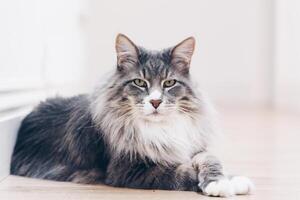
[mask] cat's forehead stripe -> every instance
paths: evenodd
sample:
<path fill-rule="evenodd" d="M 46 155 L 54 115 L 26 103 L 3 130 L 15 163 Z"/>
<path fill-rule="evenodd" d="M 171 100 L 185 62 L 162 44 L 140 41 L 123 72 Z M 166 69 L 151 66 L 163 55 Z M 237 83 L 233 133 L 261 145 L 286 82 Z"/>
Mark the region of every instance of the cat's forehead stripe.
<path fill-rule="evenodd" d="M 149 59 L 148 61 L 144 63 L 142 70 L 145 75 L 144 77 L 147 79 L 164 78 L 168 75 L 168 71 L 166 63 L 159 59 Z"/>

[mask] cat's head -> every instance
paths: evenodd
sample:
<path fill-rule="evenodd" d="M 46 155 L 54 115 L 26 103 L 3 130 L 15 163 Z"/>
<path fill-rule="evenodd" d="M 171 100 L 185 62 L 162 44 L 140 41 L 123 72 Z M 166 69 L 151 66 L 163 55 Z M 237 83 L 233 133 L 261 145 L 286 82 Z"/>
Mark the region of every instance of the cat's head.
<path fill-rule="evenodd" d="M 192 37 L 187 38 L 175 46 L 161 51 L 149 51 L 134 44 L 129 38 L 122 34 L 119 34 L 116 39 L 117 65 L 114 86 L 117 92 L 115 97 L 126 107 L 130 106 L 135 116 L 142 119 L 150 121 L 161 121 L 175 114 L 181 114 L 189 116 L 193 116 L 194 112 L 199 112 L 197 104 L 195 105 L 197 100 L 190 80 L 189 71 L 192 56 L 194 51 L 195 43 L 195 39 Z"/>

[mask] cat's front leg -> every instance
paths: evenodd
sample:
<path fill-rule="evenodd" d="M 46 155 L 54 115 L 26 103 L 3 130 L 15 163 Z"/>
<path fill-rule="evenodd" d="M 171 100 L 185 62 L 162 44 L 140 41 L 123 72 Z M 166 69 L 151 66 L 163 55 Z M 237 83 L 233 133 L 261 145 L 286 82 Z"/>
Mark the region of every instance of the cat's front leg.
<path fill-rule="evenodd" d="M 247 177 L 237 176 L 230 177 L 223 174 L 222 166 L 219 160 L 215 157 L 205 152 L 202 152 L 195 155 L 192 160 L 193 167 L 197 170 L 198 174 L 199 188 L 204 195 L 213 196 L 227 197 L 229 196 L 247 194 L 251 193 L 254 188 L 253 184 Z"/>
<path fill-rule="evenodd" d="M 199 191 L 198 184 L 197 171 L 192 167 L 191 163 L 187 164 L 183 164 L 175 166 L 165 166 L 154 164 L 147 164 L 142 162 L 138 163 L 132 163 L 128 160 L 118 160 L 109 164 L 107 171 L 107 175 L 105 183 L 112 186 L 133 188 L 150 189 L 177 190 Z"/>

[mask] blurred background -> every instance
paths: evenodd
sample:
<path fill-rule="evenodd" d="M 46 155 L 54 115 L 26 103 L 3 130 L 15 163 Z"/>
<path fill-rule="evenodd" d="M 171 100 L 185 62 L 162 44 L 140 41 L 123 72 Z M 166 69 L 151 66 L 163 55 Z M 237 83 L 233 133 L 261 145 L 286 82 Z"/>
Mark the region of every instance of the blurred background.
<path fill-rule="evenodd" d="M 294 0 L 192 0 L 185 1 L 175 0 L 132 0 L 128 1 L 114 0 L 107 1 L 95 0 L 15 0 L 0 2 L 0 113 L 6 113 L 32 104 L 45 97 L 57 94 L 68 95 L 91 91 L 96 82 L 107 72 L 115 69 L 116 57 L 114 44 L 117 33 L 123 33 L 129 36 L 136 44 L 152 49 L 159 49 L 172 46 L 189 36 L 194 36 L 197 41 L 196 50 L 193 58 L 191 72 L 201 88 L 207 93 L 216 104 L 222 106 L 272 108 L 292 112 L 300 112 L 300 1 Z"/>

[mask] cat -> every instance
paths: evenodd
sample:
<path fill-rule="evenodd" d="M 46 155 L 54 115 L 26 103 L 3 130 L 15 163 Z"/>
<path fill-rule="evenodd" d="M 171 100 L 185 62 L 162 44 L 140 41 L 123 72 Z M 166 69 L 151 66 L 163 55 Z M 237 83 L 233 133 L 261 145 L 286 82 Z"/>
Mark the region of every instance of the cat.
<path fill-rule="evenodd" d="M 190 65 L 195 46 L 195 39 L 191 36 L 173 47 L 158 51 L 150 51 L 136 45 L 125 35 L 119 34 L 116 39 L 117 67 L 104 83 L 96 88 L 92 94 L 80 95 L 68 98 L 57 97 L 48 99 L 40 104 L 29 114 L 22 121 L 11 162 L 11 174 L 36 178 L 92 184 L 103 183 L 111 186 L 132 188 L 197 191 L 205 195 L 226 197 L 238 194 L 249 194 L 253 189 L 253 184 L 247 177 L 237 176 L 231 177 L 224 175 L 221 164 L 217 158 L 209 153 L 208 149 L 210 141 L 216 130 L 213 118 L 214 114 L 212 106 L 196 88 L 190 77 Z"/>

